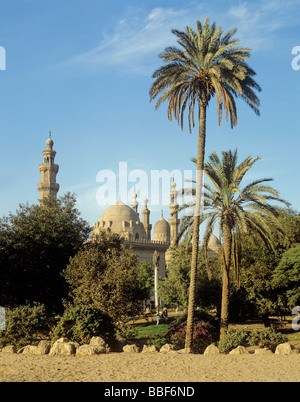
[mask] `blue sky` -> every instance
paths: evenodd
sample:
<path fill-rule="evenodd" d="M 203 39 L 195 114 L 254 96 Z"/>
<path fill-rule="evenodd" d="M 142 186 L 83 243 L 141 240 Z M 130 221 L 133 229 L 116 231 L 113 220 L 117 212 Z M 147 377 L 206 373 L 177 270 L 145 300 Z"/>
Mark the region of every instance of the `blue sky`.
<path fill-rule="evenodd" d="M 300 6 L 298 0 L 211 1 L 105 0 L 0 0 L 0 45 L 6 49 L 6 71 L 0 71 L 0 134 L 1 138 L 0 179 L 0 216 L 6 215 L 18 208 L 19 203 L 38 203 L 37 184 L 40 180 L 38 164 L 42 162 L 42 153 L 50 130 L 57 151 L 56 160 L 60 167 L 57 180 L 60 185 L 60 195 L 70 191 L 76 193 L 81 216 L 92 224 L 98 219 L 106 207 L 98 204 L 96 194 L 101 184 L 96 182 L 98 172 L 108 168 L 118 176 L 119 162 L 127 162 L 128 173 L 139 169 L 151 176 L 151 170 L 189 170 L 193 168 L 189 158 L 196 156 L 197 128 L 190 136 L 187 123 L 182 131 L 175 121 L 168 121 L 165 104 L 156 112 L 148 94 L 152 81 L 151 75 L 161 62 L 157 55 L 167 46 L 176 44 L 176 38 L 171 32 L 172 27 L 183 31 L 186 25 L 194 27 L 196 19 L 203 20 L 207 16 L 225 31 L 235 27 L 242 45 L 253 50 L 249 64 L 257 73 L 257 80 L 261 87 L 261 116 L 257 117 L 242 101 L 237 100 L 238 114 L 238 126 L 232 130 L 226 120 L 220 128 L 217 123 L 216 107 L 213 99 L 208 111 L 206 156 L 212 152 L 238 148 L 239 157 L 243 158 L 249 155 L 262 157 L 249 174 L 248 180 L 273 177 L 273 185 L 295 210 L 300 210 L 300 192 L 299 183 L 300 161 L 299 116 L 300 72 L 292 69 L 292 48 L 300 45 Z M 161 209 L 168 218 L 168 207 L 164 205 L 150 205 L 152 224 L 159 218 Z M 138 194 L 141 207 L 146 194 Z M 130 182 L 129 189 L 136 183 Z"/>

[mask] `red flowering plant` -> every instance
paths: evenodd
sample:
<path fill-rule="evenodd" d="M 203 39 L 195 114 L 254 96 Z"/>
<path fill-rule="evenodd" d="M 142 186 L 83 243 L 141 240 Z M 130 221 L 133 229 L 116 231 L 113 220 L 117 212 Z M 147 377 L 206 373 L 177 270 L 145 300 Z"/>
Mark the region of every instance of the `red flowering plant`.
<path fill-rule="evenodd" d="M 191 347 L 194 353 L 202 353 L 209 344 L 212 343 L 212 337 L 211 332 L 213 329 L 212 325 L 209 322 L 199 321 L 194 326 Z M 171 343 L 175 345 L 180 349 L 184 348 L 185 346 L 186 329 L 187 327 L 186 323 L 176 327 L 172 327 L 169 334 Z"/>

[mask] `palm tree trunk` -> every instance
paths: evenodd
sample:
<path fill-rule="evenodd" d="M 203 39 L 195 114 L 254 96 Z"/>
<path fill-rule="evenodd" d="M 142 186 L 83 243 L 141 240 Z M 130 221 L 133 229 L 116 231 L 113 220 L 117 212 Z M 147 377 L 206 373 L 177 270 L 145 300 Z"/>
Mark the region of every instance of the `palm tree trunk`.
<path fill-rule="evenodd" d="M 229 272 L 231 259 L 232 239 L 232 234 L 231 229 L 228 223 L 227 224 L 225 218 L 224 229 L 224 248 L 223 269 L 223 273 L 222 296 L 221 311 L 220 334 L 220 340 L 223 338 L 228 328 L 229 318 Z"/>
<path fill-rule="evenodd" d="M 187 326 L 185 344 L 185 348 L 191 348 L 191 344 L 193 331 L 194 321 L 195 293 L 197 266 L 199 243 L 199 237 L 200 217 L 203 193 L 202 190 L 204 164 L 206 132 L 206 105 L 200 103 L 200 115 L 198 139 L 197 164 L 196 189 L 196 201 L 193 228 L 193 235 L 192 256 L 190 278 L 189 296 L 188 309 Z"/>

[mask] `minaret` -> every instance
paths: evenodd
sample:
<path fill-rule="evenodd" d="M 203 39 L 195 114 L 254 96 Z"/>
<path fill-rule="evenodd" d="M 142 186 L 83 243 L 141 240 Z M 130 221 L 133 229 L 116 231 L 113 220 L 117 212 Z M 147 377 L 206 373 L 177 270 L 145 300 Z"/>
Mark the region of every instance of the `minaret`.
<path fill-rule="evenodd" d="M 138 206 L 139 204 L 137 200 L 137 196 L 135 188 L 134 187 L 134 191 L 131 204 L 132 209 L 137 213 L 138 213 Z"/>
<path fill-rule="evenodd" d="M 178 232 L 179 223 L 178 214 L 178 209 L 179 205 L 177 204 L 176 185 L 176 184 L 173 176 L 173 181 L 171 185 L 172 189 L 170 192 L 170 203 L 169 208 L 170 206 L 170 212 L 171 216 L 169 220 L 170 228 L 170 243 L 171 247 L 176 245 L 176 243 Z"/>
<path fill-rule="evenodd" d="M 152 226 L 150 223 L 150 211 L 147 207 L 148 201 L 147 196 L 144 201 L 145 206 L 143 210 L 141 211 L 142 215 L 142 221 L 146 234 L 146 238 L 147 240 L 151 240 L 151 232 Z"/>
<path fill-rule="evenodd" d="M 37 185 L 40 195 L 39 199 L 40 203 L 40 206 L 43 200 L 49 197 L 56 197 L 59 189 L 59 184 L 56 183 L 56 176 L 60 167 L 54 163 L 54 160 L 56 153 L 53 149 L 54 142 L 51 138 L 51 132 L 49 132 L 49 137 L 46 142 L 46 150 L 43 151 L 44 163 L 39 165 L 39 169 L 41 176 L 41 182 Z"/>

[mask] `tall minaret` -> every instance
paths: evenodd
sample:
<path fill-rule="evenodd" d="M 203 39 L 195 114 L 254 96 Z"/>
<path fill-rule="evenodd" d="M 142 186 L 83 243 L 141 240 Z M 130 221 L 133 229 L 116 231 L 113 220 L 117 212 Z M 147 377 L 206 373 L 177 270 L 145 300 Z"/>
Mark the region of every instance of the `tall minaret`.
<path fill-rule="evenodd" d="M 147 240 L 151 240 L 151 232 L 152 226 L 150 223 L 150 211 L 147 207 L 148 201 L 147 196 L 144 201 L 145 206 L 143 210 L 141 211 L 142 213 L 142 220 L 143 224 L 146 234 L 146 238 Z"/>
<path fill-rule="evenodd" d="M 49 132 L 49 137 L 46 142 L 46 150 L 43 151 L 44 163 L 39 165 L 39 169 L 41 176 L 41 182 L 37 185 L 40 195 L 39 200 L 41 204 L 45 198 L 52 197 L 56 197 L 59 189 L 59 184 L 56 183 L 56 176 L 60 167 L 54 163 L 54 160 L 56 153 L 53 149 L 54 142 L 51 138 L 51 132 Z"/>
<path fill-rule="evenodd" d="M 171 216 L 169 220 L 170 228 L 170 242 L 171 247 L 175 246 L 177 238 L 178 232 L 179 223 L 178 214 L 178 209 L 179 205 L 177 204 L 176 185 L 176 184 L 173 176 L 173 181 L 171 185 L 172 189 L 170 192 L 170 203 L 169 208 L 170 206 L 170 212 Z"/>
<path fill-rule="evenodd" d="M 138 206 L 139 204 L 137 200 L 137 196 L 135 188 L 134 189 L 131 205 L 132 209 L 137 213 L 138 213 Z"/>

